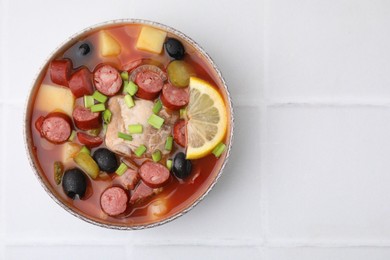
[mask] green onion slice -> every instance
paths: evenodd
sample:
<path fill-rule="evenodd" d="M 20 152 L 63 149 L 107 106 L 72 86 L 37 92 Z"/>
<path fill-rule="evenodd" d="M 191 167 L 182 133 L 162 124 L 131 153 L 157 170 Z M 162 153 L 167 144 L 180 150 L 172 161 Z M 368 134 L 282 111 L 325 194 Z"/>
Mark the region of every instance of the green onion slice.
<path fill-rule="evenodd" d="M 138 156 L 136 157 L 141 157 L 146 151 L 147 147 L 146 149 L 145 145 L 141 145 L 133 152 Z"/>
<path fill-rule="evenodd" d="M 154 105 L 152 110 L 154 114 L 158 114 L 160 111 L 162 107 L 162 103 L 160 99 L 154 104 Z"/>
<path fill-rule="evenodd" d="M 169 159 L 166 161 L 166 165 L 169 171 L 170 170 L 172 169 L 172 161 L 173 160 Z"/>
<path fill-rule="evenodd" d="M 186 108 L 182 108 L 181 110 L 180 108 L 180 119 L 185 119 L 187 114 L 187 112 Z"/>
<path fill-rule="evenodd" d="M 143 125 L 141 124 L 132 124 L 134 125 L 129 125 L 128 128 L 129 133 L 132 134 L 138 134 L 143 132 Z"/>
<path fill-rule="evenodd" d="M 109 122 L 110 124 L 112 114 L 110 110 L 108 109 L 106 109 L 103 113 L 103 119 L 104 123 L 108 124 Z"/>
<path fill-rule="evenodd" d="M 164 122 L 164 119 L 154 114 L 153 114 L 149 117 L 148 122 L 148 123 L 154 127 L 154 128 L 159 129 L 160 129 Z"/>
<path fill-rule="evenodd" d="M 99 102 L 104 103 L 106 102 L 108 98 L 106 97 L 108 96 L 103 95 L 103 94 L 96 90 L 93 94 L 92 97 Z"/>
<path fill-rule="evenodd" d="M 159 150 L 157 150 L 153 152 L 152 157 L 153 161 L 156 162 L 160 161 L 162 157 L 161 151 Z"/>
<path fill-rule="evenodd" d="M 167 137 L 167 139 L 165 145 L 165 149 L 169 151 L 173 150 L 172 149 L 173 143 L 173 138 L 174 137 L 171 136 Z"/>
<path fill-rule="evenodd" d="M 133 99 L 131 95 L 127 94 L 124 99 L 126 104 L 128 107 L 129 108 L 133 107 L 135 104 Z"/>
<path fill-rule="evenodd" d="M 129 78 L 128 72 L 127 71 L 123 71 L 123 73 L 122 71 L 120 75 L 122 79 L 122 80 L 127 81 Z"/>
<path fill-rule="evenodd" d="M 131 135 L 120 132 L 118 132 L 118 138 L 124 139 L 125 140 L 132 141 L 132 139 L 133 139 Z"/>
<path fill-rule="evenodd" d="M 129 94 L 129 95 L 134 96 L 138 90 L 138 87 L 134 82 L 130 81 L 125 81 L 124 86 L 124 91 Z"/>
<path fill-rule="evenodd" d="M 101 103 L 102 104 L 97 104 L 90 107 L 91 112 L 95 113 L 96 112 L 100 112 L 105 110 L 105 105 Z"/>
<path fill-rule="evenodd" d="M 226 147 L 227 146 L 223 143 L 219 143 L 213 150 L 212 152 L 217 158 L 221 156 L 221 154 L 225 151 Z"/>
<path fill-rule="evenodd" d="M 94 100 L 93 96 L 88 95 L 84 95 L 84 99 L 83 97 L 84 103 L 84 107 L 89 108 L 94 105 Z"/>
<path fill-rule="evenodd" d="M 116 174 L 120 176 L 124 174 L 127 170 L 128 169 L 127 165 L 122 162 L 115 172 Z"/>

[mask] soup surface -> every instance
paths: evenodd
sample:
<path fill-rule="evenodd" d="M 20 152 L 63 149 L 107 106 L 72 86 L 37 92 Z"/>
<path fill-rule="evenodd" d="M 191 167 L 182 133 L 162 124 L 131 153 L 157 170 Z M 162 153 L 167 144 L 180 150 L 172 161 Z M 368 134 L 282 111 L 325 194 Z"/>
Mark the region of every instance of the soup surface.
<path fill-rule="evenodd" d="M 44 69 L 34 96 L 33 108 L 31 114 L 31 132 L 34 155 L 51 192 L 74 211 L 94 221 L 122 226 L 146 225 L 169 218 L 193 204 L 212 184 L 226 156 L 226 147 L 230 141 L 230 128 L 227 98 L 218 76 L 204 56 L 188 42 L 173 33 L 144 24 L 121 24 L 99 28 L 84 34 L 71 42 L 50 61 Z"/>

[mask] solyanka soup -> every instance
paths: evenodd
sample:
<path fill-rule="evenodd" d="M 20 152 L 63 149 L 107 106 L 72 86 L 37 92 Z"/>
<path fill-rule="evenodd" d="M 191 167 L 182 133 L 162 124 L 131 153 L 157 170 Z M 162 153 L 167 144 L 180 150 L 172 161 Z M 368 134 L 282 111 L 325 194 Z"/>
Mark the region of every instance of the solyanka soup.
<path fill-rule="evenodd" d="M 154 226 L 171 220 L 192 208 L 214 185 L 222 170 L 230 150 L 232 131 L 231 103 L 224 81 L 210 58 L 199 46 L 187 37 L 171 28 L 151 22 L 135 20 L 113 22 L 86 30 L 74 37 L 53 54 L 41 71 L 30 94 L 26 116 L 26 135 L 28 151 L 33 167 L 46 190 L 59 204 L 75 215 L 89 222 L 102 226 L 121 229 L 133 229 Z"/>

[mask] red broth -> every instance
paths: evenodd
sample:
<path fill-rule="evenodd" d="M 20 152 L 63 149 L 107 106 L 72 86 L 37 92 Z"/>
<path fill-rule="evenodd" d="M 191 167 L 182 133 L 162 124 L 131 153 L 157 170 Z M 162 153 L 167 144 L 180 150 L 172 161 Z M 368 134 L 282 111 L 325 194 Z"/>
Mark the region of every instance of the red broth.
<path fill-rule="evenodd" d="M 83 198 L 73 200 L 64 193 L 62 186 L 55 183 L 53 169 L 53 163 L 61 160 L 62 145 L 52 144 L 42 138 L 34 125 L 39 116 L 44 116 L 48 113 L 37 110 L 35 100 L 31 114 L 30 128 L 32 139 L 33 155 L 41 171 L 41 176 L 47 184 L 52 193 L 62 202 L 74 211 L 89 219 L 102 223 L 113 224 L 119 226 L 134 226 L 151 224 L 172 217 L 192 205 L 198 198 L 204 194 L 213 182 L 222 165 L 226 152 L 218 159 L 212 154 L 197 160 L 192 160 L 192 171 L 189 177 L 184 180 L 177 179 L 172 173 L 169 183 L 163 187 L 162 192 L 142 202 L 129 206 L 125 213 L 114 217 L 103 212 L 100 206 L 100 198 L 103 191 L 109 187 L 118 184 L 116 174 L 102 175 L 93 180 L 88 177 L 88 186 L 86 194 Z M 165 69 L 171 60 L 164 49 L 160 55 L 136 49 L 135 45 L 142 25 L 136 24 L 123 24 L 103 28 L 108 32 L 120 43 L 123 51 L 116 57 L 103 57 L 99 54 L 98 45 L 98 35 L 100 28 L 90 32 L 81 38 L 73 40 L 67 49 L 55 56 L 52 60 L 67 58 L 72 60 L 74 72 L 79 66 L 86 66 L 92 73 L 100 63 L 107 63 L 112 65 L 120 71 L 126 64 L 139 59 L 149 59 L 159 64 Z M 224 97 L 227 110 L 229 110 L 226 94 L 223 89 L 222 84 L 212 67 L 203 56 L 192 46 L 184 40 L 173 34 L 168 32 L 167 37 L 177 38 L 184 44 L 186 52 L 184 60 L 194 68 L 196 76 L 212 84 Z M 88 42 L 92 48 L 92 53 L 88 59 L 80 59 L 75 53 L 75 47 L 79 41 Z M 165 200 L 167 210 L 163 215 L 157 217 L 149 213 L 149 205 L 161 199 Z M 45 84 L 56 85 L 51 81 L 47 64 L 44 69 L 44 73 L 37 85 Z M 173 159 L 174 154 L 185 149 L 175 144 L 169 158 Z M 230 133 L 230 123 L 228 123 L 227 133 L 223 142 L 228 145 Z M 65 164 L 65 170 L 79 166 L 71 161 Z M 76 99 L 76 104 L 83 104 L 83 97 Z M 105 146 L 104 142 L 100 146 L 92 149 L 91 154 L 97 149 Z M 73 142 L 78 143 L 77 136 Z M 228 119 L 230 115 L 228 111 Z"/>

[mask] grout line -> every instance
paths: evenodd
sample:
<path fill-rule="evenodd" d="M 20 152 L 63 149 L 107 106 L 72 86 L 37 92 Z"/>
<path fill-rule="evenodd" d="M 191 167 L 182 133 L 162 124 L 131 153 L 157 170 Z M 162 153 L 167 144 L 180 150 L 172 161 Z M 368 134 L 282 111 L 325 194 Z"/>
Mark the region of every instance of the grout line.
<path fill-rule="evenodd" d="M 269 47 L 268 38 L 269 33 L 268 29 L 269 11 L 268 13 L 269 5 L 269 0 L 264 0 L 263 3 L 263 82 L 263 86 L 262 90 L 263 100 L 262 104 L 260 107 L 260 171 L 260 218 L 261 235 L 266 245 L 268 240 L 269 235 L 268 224 L 268 193 L 267 186 L 265 181 L 267 172 L 267 128 L 268 102 L 267 95 L 268 91 L 267 88 L 268 84 L 269 66 L 268 68 L 269 60 L 268 51 Z"/>

